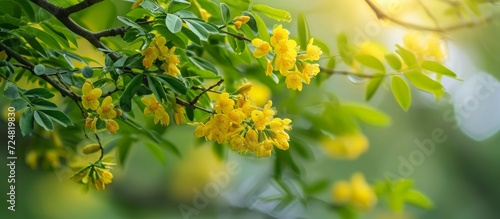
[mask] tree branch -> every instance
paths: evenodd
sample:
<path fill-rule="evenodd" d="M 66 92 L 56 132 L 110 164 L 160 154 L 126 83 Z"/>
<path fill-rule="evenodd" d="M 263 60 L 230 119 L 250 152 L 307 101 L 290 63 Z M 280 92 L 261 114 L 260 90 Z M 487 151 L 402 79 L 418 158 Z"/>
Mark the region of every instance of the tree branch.
<path fill-rule="evenodd" d="M 123 37 L 125 33 L 131 27 L 117 27 L 119 28 L 114 28 L 101 31 L 97 32 L 95 32 L 95 36 L 100 39 L 100 38 L 105 37 L 111 37 L 121 35 L 119 36 Z"/>
<path fill-rule="evenodd" d="M 184 100 L 178 97 L 174 97 L 176 98 L 176 103 L 181 105 L 189 107 L 193 109 L 197 109 L 208 113 L 212 114 L 216 113 L 214 111 L 203 108 L 191 103 Z"/>
<path fill-rule="evenodd" d="M 440 32 L 452 31 L 463 28 L 468 28 L 476 26 L 481 24 L 490 22 L 493 20 L 493 16 L 491 16 L 479 21 L 471 21 L 453 25 L 445 27 L 433 27 L 425 26 L 404 21 L 398 19 L 390 16 L 384 12 L 370 0 L 364 0 L 376 15 L 379 20 L 387 20 L 399 25 L 407 28 L 425 31 Z"/>
<path fill-rule="evenodd" d="M 60 92 L 63 96 L 67 96 L 77 102 L 81 100 L 81 97 L 70 90 L 66 89 L 65 87 L 51 79 L 48 75 L 37 75 L 37 76 L 41 78 L 47 82 Z M 29 70 L 32 74 L 36 75 L 34 70 L 34 64 L 33 64 L 23 57 L 2 43 L 0 43 L 0 49 L 5 50 L 8 55 L 15 59 L 21 64 L 23 65 L 22 67 Z"/>
<path fill-rule="evenodd" d="M 224 79 L 220 79 L 217 83 L 211 86 L 206 89 L 205 89 L 199 94 L 190 101 L 189 104 L 193 105 L 198 102 L 199 98 L 204 94 L 209 91 L 218 86 L 224 82 Z"/>
<path fill-rule="evenodd" d="M 232 33 L 227 31 L 222 30 L 218 30 L 221 32 L 231 36 L 238 40 L 242 40 L 246 41 L 251 42 L 252 40 L 244 36 Z"/>
<path fill-rule="evenodd" d="M 100 41 L 98 34 L 82 27 L 73 21 L 66 12 L 66 9 L 59 6 L 53 4 L 45 0 L 30 0 L 30 1 L 44 9 L 53 15 L 70 30 L 76 34 L 84 38 L 88 41 L 95 47 L 102 50 L 107 52 L 112 59 L 116 61 L 119 57 L 110 50 L 105 44 Z M 67 7 L 69 8 L 75 8 L 71 10 L 74 10 L 80 8 L 82 9 L 86 7 L 81 6 L 75 7 L 78 5 L 83 5 L 83 2 L 74 6 Z M 85 0 L 84 2 L 92 2 L 96 3 L 103 0 Z"/>

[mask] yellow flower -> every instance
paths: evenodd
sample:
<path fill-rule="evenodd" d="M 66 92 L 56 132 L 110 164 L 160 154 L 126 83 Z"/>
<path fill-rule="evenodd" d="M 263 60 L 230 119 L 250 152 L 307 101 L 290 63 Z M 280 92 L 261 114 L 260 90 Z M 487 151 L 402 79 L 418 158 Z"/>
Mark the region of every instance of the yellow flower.
<path fill-rule="evenodd" d="M 272 63 L 270 60 L 267 60 L 266 73 L 265 71 L 266 76 L 271 76 L 273 72 L 273 68 Z"/>
<path fill-rule="evenodd" d="M 225 92 L 221 94 L 220 93 L 219 97 L 214 105 L 214 109 L 215 109 L 217 113 L 223 113 L 225 114 L 230 112 L 233 108 L 235 104 L 234 100 L 230 99 L 229 94 Z"/>
<path fill-rule="evenodd" d="M 256 38 L 252 40 L 252 45 L 256 47 L 255 51 L 254 49 L 253 55 L 257 58 L 260 58 L 265 56 L 268 54 L 271 49 L 271 47 L 269 43 L 258 38 Z"/>
<path fill-rule="evenodd" d="M 180 124 L 184 123 L 185 118 L 185 114 L 186 112 L 183 106 L 176 104 L 175 104 L 174 108 L 175 114 L 174 112 L 174 117 L 175 123 L 178 125 L 182 125 Z"/>
<path fill-rule="evenodd" d="M 337 136 L 331 140 L 330 138 L 323 140 L 323 147 L 326 153 L 327 154 L 334 157 L 348 159 L 355 159 L 357 158 L 368 149 L 369 142 L 367 138 L 363 134 L 359 133 L 355 133 L 351 134 L 345 134 Z"/>
<path fill-rule="evenodd" d="M 119 131 L 119 126 L 117 122 L 111 119 L 110 119 L 105 122 L 106 126 L 106 128 L 109 132 L 109 133 L 113 134 L 117 132 L 118 129 Z"/>
<path fill-rule="evenodd" d="M 274 48 L 274 52 L 276 53 L 276 69 L 280 71 L 282 73 L 287 71 L 293 68 L 295 65 L 297 54 L 297 52 L 295 48 L 297 46 L 296 41 L 292 40 L 283 40 L 276 44 Z"/>
<path fill-rule="evenodd" d="M 332 196 L 335 201 L 339 203 L 345 204 L 351 201 L 351 195 L 352 197 L 351 191 L 351 187 L 349 183 L 350 182 L 345 181 L 341 180 L 343 181 L 338 181 L 333 187 L 332 192 Z"/>
<path fill-rule="evenodd" d="M 90 125 L 91 130 L 95 133 L 97 132 L 97 123 L 98 119 L 97 117 L 93 119 L 91 123 L 91 127 Z"/>
<path fill-rule="evenodd" d="M 236 21 L 235 20 L 234 25 L 236 29 L 240 29 L 243 23 L 240 21 Z"/>
<path fill-rule="evenodd" d="M 209 18 L 212 17 L 212 14 L 211 14 L 204 9 L 202 8 L 200 8 L 199 11 L 200 11 L 201 19 L 206 22 L 208 22 Z"/>
<path fill-rule="evenodd" d="M 369 184 L 365 181 L 364 176 L 360 173 L 355 173 L 351 176 L 351 180 L 349 182 L 345 181 L 340 181 L 335 184 L 332 189 L 332 197 L 334 201 L 345 204 L 349 204 L 361 210 L 368 210 L 372 208 L 376 204 L 377 200 L 376 194 Z"/>
<path fill-rule="evenodd" d="M 155 124 L 157 124 L 159 120 L 162 126 L 164 126 L 168 125 L 170 121 L 170 117 L 168 113 L 167 113 L 162 105 L 161 104 L 155 112 L 154 123 Z"/>
<path fill-rule="evenodd" d="M 433 35 L 429 37 L 426 43 L 427 45 L 425 52 L 427 57 L 430 58 L 434 59 L 437 61 L 442 61 L 446 56 L 446 54 L 444 50 L 442 45 L 442 41 L 439 36 L 435 36 Z"/>
<path fill-rule="evenodd" d="M 114 109 L 114 105 L 112 102 L 112 98 L 111 96 L 107 96 L 103 101 L 101 105 L 97 110 L 97 112 L 102 120 L 109 119 L 113 119 L 115 118 L 117 114 L 115 110 Z"/>
<path fill-rule="evenodd" d="M 194 132 L 194 135 L 197 137 L 202 137 L 206 134 L 204 134 L 205 124 L 201 123 L 199 123 Z"/>
<path fill-rule="evenodd" d="M 102 90 L 99 88 L 93 88 L 93 86 L 91 82 L 87 80 L 83 85 L 82 88 L 82 104 L 85 109 L 87 109 L 96 110 L 99 106 L 99 100 L 98 100 L 102 94 Z"/>
<path fill-rule="evenodd" d="M 271 156 L 273 141 L 267 139 L 265 140 L 259 144 L 258 148 L 256 152 L 256 156 L 261 157 L 266 157 Z"/>
<path fill-rule="evenodd" d="M 113 176 L 109 170 L 101 168 L 96 168 L 96 172 L 98 177 L 95 182 L 94 185 L 95 186 L 97 190 L 104 190 L 106 184 L 110 184 L 112 182 Z"/>
<path fill-rule="evenodd" d="M 244 148 L 245 142 L 245 138 L 242 136 L 238 134 L 231 138 L 230 142 L 231 148 L 235 151 L 239 152 L 240 153 L 245 152 L 245 146 Z"/>
<path fill-rule="evenodd" d="M 155 47 L 149 46 L 146 50 L 142 52 L 142 55 L 144 55 L 144 57 L 142 61 L 143 65 L 145 68 L 149 68 L 153 65 L 154 61 L 158 58 L 158 51 Z"/>
<path fill-rule="evenodd" d="M 258 139 L 258 135 L 257 133 L 253 128 L 246 133 L 245 139 L 246 141 L 246 146 L 247 146 L 249 150 L 254 151 L 256 150 L 259 142 Z"/>
<path fill-rule="evenodd" d="M 274 29 L 273 30 L 273 35 L 270 40 L 271 41 L 271 45 L 276 46 L 280 41 L 284 41 L 288 40 L 289 36 L 289 34 L 288 30 L 284 29 L 281 24 Z"/>
<path fill-rule="evenodd" d="M 307 59 L 312 60 L 314 61 L 319 60 L 320 56 L 322 53 L 321 49 L 317 46 L 313 45 L 314 39 L 315 38 L 311 38 L 308 45 L 307 46 L 306 50 L 307 52 Z"/>
<path fill-rule="evenodd" d="M 131 7 L 131 9 L 134 9 L 138 7 L 144 0 L 138 0 L 135 2 L 134 3 Z"/>
<path fill-rule="evenodd" d="M 141 98 L 141 102 L 145 104 L 146 106 L 144 109 L 144 115 L 147 116 L 152 114 L 159 108 L 160 104 L 156 99 L 154 95 L 149 96 L 151 97 L 143 97 Z"/>
<path fill-rule="evenodd" d="M 232 109 L 228 114 L 229 119 L 230 117 L 231 122 L 235 123 L 233 124 L 238 124 L 238 125 L 242 123 L 242 122 L 246 117 L 246 116 L 241 109 Z"/>
<path fill-rule="evenodd" d="M 89 116 L 89 118 L 88 116 L 85 120 L 85 127 L 90 129 L 92 126 L 93 118 Z"/>
<path fill-rule="evenodd" d="M 258 110 L 253 110 L 252 113 L 252 119 L 254 123 L 255 129 L 259 130 L 260 131 L 264 130 L 268 122 L 269 122 L 267 118 L 265 117 L 263 112 Z"/>
<path fill-rule="evenodd" d="M 250 19 L 250 17 L 248 16 L 238 16 L 236 17 L 232 20 L 237 21 L 238 21 L 244 24 L 247 23 Z"/>
<path fill-rule="evenodd" d="M 94 186 L 98 190 L 104 190 L 106 185 L 111 183 L 113 178 L 112 174 L 106 166 L 113 164 L 102 162 L 102 166 L 98 166 L 94 164 L 91 164 L 82 168 L 75 172 L 71 178 L 73 181 L 82 183 L 88 186 Z"/>
<path fill-rule="evenodd" d="M 26 163 L 30 168 L 35 169 L 38 167 L 38 157 L 39 157 L 38 153 L 34 150 L 29 150 L 29 151 L 26 155 L 25 159 Z"/>
<path fill-rule="evenodd" d="M 306 84 L 309 84 L 311 79 L 312 78 L 316 76 L 320 71 L 319 64 L 313 64 L 305 63 L 302 71 L 302 75 Z"/>
<path fill-rule="evenodd" d="M 303 78 L 300 72 L 296 71 L 290 71 L 285 75 L 286 77 L 285 82 L 287 86 L 287 88 L 301 91 L 303 86 L 302 84 L 303 80 Z"/>

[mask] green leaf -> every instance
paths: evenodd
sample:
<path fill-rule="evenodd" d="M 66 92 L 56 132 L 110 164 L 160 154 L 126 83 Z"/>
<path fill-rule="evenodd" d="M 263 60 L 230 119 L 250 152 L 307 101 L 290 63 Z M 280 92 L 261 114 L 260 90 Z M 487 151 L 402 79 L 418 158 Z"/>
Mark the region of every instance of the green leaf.
<path fill-rule="evenodd" d="M 165 164 L 166 162 L 166 157 L 163 151 L 158 144 L 153 142 L 147 141 L 144 144 L 148 149 L 150 152 L 160 163 Z"/>
<path fill-rule="evenodd" d="M 399 58 L 394 54 L 386 54 L 385 57 L 392 69 L 393 68 L 395 70 L 400 70 L 402 66 L 402 64 Z"/>
<path fill-rule="evenodd" d="M 230 15 L 230 11 L 228 5 L 224 3 L 220 3 L 220 7 L 222 16 L 222 19 L 226 25 L 228 23 L 231 21 Z"/>
<path fill-rule="evenodd" d="M 415 55 L 411 52 L 399 45 L 396 45 L 397 48 L 396 53 L 400 55 L 403 60 L 407 65 L 407 66 L 411 67 L 416 65 L 417 64 L 417 60 Z"/>
<path fill-rule="evenodd" d="M 181 10 L 188 8 L 191 4 L 191 3 L 185 0 L 173 0 L 168 6 L 167 10 L 169 13 L 173 13 L 178 11 Z"/>
<path fill-rule="evenodd" d="M 54 96 L 55 96 L 52 92 L 45 88 L 36 88 L 29 90 L 24 93 L 25 96 L 37 96 L 39 97 L 48 99 L 53 97 Z"/>
<path fill-rule="evenodd" d="M 53 124 L 50 118 L 44 113 L 39 111 L 35 111 L 34 114 L 34 118 L 38 125 L 39 125 L 45 129 L 45 130 L 49 131 L 53 130 Z"/>
<path fill-rule="evenodd" d="M 176 33 L 180 32 L 182 29 L 182 21 L 177 15 L 173 14 L 167 14 L 165 20 L 166 26 L 168 30 L 175 34 Z"/>
<path fill-rule="evenodd" d="M 44 57 L 46 58 L 47 56 L 47 54 L 45 50 L 41 44 L 36 40 L 35 36 L 26 33 L 22 33 L 23 38 L 24 38 L 29 45 Z"/>
<path fill-rule="evenodd" d="M 134 142 L 136 140 L 126 135 L 125 135 L 121 137 L 121 139 L 116 143 L 117 145 L 118 161 L 121 167 L 123 167 L 125 166 L 125 162 L 128 157 L 129 152 L 132 145 Z"/>
<path fill-rule="evenodd" d="M 143 75 L 139 74 L 134 77 L 129 83 L 125 89 L 120 97 L 119 104 L 121 109 L 126 112 L 130 112 L 132 106 L 132 102 L 131 101 L 133 97 L 136 93 L 140 86 L 142 82 Z"/>
<path fill-rule="evenodd" d="M 266 5 L 260 4 L 256 4 L 252 6 L 253 11 L 254 10 L 262 13 L 269 17 L 278 21 L 283 21 L 290 22 L 292 19 L 291 14 L 288 12 L 284 10 L 274 8 Z"/>
<path fill-rule="evenodd" d="M 178 148 L 171 142 L 167 140 L 163 139 L 161 139 L 161 142 L 159 144 L 160 147 L 164 148 L 164 149 L 173 153 L 178 157 L 181 157 L 181 154 Z M 189 108 L 187 109 L 191 109 L 193 108 Z"/>
<path fill-rule="evenodd" d="M 201 69 L 208 70 L 213 72 L 217 74 L 219 74 L 216 68 L 213 64 L 209 62 L 204 59 L 197 57 L 189 57 L 189 60 L 196 66 Z"/>
<path fill-rule="evenodd" d="M 368 124 L 382 126 L 390 125 L 391 121 L 390 117 L 386 114 L 378 110 L 367 105 L 351 104 L 342 105 L 342 107 L 345 111 L 349 113 L 358 119 Z"/>
<path fill-rule="evenodd" d="M 124 23 L 129 26 L 136 28 L 139 30 L 142 30 L 142 27 L 140 25 L 126 17 L 121 16 L 117 16 L 118 20 L 122 21 Z"/>
<path fill-rule="evenodd" d="M 385 67 L 382 62 L 375 57 L 370 55 L 356 55 L 355 58 L 357 61 L 366 66 L 372 68 L 377 69 L 375 70 L 385 71 Z"/>
<path fill-rule="evenodd" d="M 65 127 L 74 125 L 70 118 L 64 113 L 58 110 L 40 110 L 40 112 L 42 112 L 48 116 L 54 121 L 60 124 Z"/>
<path fill-rule="evenodd" d="M 7 98 L 12 100 L 15 99 L 19 98 L 18 88 L 15 84 L 8 81 L 7 81 L 5 86 L 4 89 L 3 95 Z"/>
<path fill-rule="evenodd" d="M 194 20 L 188 19 L 185 20 L 185 21 L 190 30 L 199 37 L 199 39 L 203 41 L 207 41 L 208 39 L 209 33 L 207 29 L 198 22 Z"/>
<path fill-rule="evenodd" d="M 41 22 L 40 25 L 43 29 L 46 32 L 52 36 L 59 44 L 64 46 L 66 48 L 70 48 L 70 45 L 64 34 L 56 30 L 47 22 Z"/>
<path fill-rule="evenodd" d="M 384 79 L 384 73 L 378 73 L 374 74 L 370 81 L 368 83 L 366 88 L 365 99 L 367 101 L 369 101 L 373 96 L 380 86 Z"/>
<path fill-rule="evenodd" d="M 181 32 L 190 40 L 195 44 L 199 46 L 203 45 L 202 44 L 199 36 L 189 29 L 183 26 Z"/>
<path fill-rule="evenodd" d="M 31 34 L 37 37 L 41 41 L 50 47 L 54 49 L 61 49 L 61 47 L 57 41 L 49 34 L 39 29 L 29 26 L 24 26 L 23 29 L 27 33 Z"/>
<path fill-rule="evenodd" d="M 160 83 L 156 77 L 152 76 L 148 76 L 147 78 L 149 87 L 151 91 L 152 91 L 156 98 L 160 103 L 163 100 L 167 101 L 166 93 L 165 92 L 163 87 Z"/>
<path fill-rule="evenodd" d="M 269 42 L 270 38 L 269 30 L 268 29 L 266 24 L 260 16 L 256 13 L 252 13 L 256 21 L 258 32 L 259 38 L 265 41 Z"/>
<path fill-rule="evenodd" d="M 310 36 L 311 36 L 309 26 L 305 16 L 302 13 L 298 15 L 297 24 L 298 30 L 299 44 L 302 49 L 305 49 L 307 46 Z"/>
<path fill-rule="evenodd" d="M 419 71 L 413 71 L 405 73 L 405 77 L 417 88 L 423 91 L 425 91 L 431 93 L 435 95 L 436 99 L 440 99 L 440 98 L 444 93 L 444 88 L 441 83 L 430 78 Z"/>
<path fill-rule="evenodd" d="M 422 64 L 422 68 L 440 74 L 448 76 L 455 78 L 456 76 L 456 74 L 452 71 L 440 63 L 433 61 L 423 61 Z"/>
<path fill-rule="evenodd" d="M 152 13 L 155 14 L 166 14 L 166 12 L 163 7 L 162 7 L 156 3 L 157 1 L 145 1 L 141 3 L 140 6 L 146 9 Z"/>
<path fill-rule="evenodd" d="M 411 104 L 411 91 L 406 81 L 400 77 L 398 76 L 393 76 L 392 80 L 391 81 L 391 87 L 394 97 L 400 106 L 406 111 L 408 110 Z"/>
<path fill-rule="evenodd" d="M 83 76 L 86 78 L 90 78 L 93 76 L 93 72 L 94 73 L 92 68 L 88 66 L 85 66 L 81 71 Z"/>
<path fill-rule="evenodd" d="M 34 124 L 33 121 L 34 117 L 32 108 L 26 108 L 22 115 L 21 115 L 19 124 L 22 135 L 25 136 L 31 133 L 33 129 Z"/>
<path fill-rule="evenodd" d="M 17 112 L 18 112 L 24 109 L 28 104 L 29 103 L 25 100 L 21 98 L 17 98 L 19 99 L 14 99 L 11 103 L 11 107 L 14 107 L 16 113 Z"/>
<path fill-rule="evenodd" d="M 169 75 L 156 75 L 158 76 L 158 80 L 171 89 L 175 92 L 182 95 L 186 94 L 188 89 L 187 89 L 185 84 L 179 79 L 171 76 Z"/>
<path fill-rule="evenodd" d="M 405 200 L 406 202 L 425 209 L 429 209 L 433 208 L 433 204 L 431 200 L 423 194 L 422 193 L 415 190 L 409 190 L 405 195 Z"/>
<path fill-rule="evenodd" d="M 42 98 L 33 98 L 31 101 L 31 105 L 35 106 L 39 108 L 50 109 L 57 109 L 57 105 L 53 103 Z"/>
<path fill-rule="evenodd" d="M 342 60 L 345 64 L 350 65 L 353 63 L 353 52 L 351 48 L 351 46 L 348 41 L 347 35 L 344 33 L 342 33 L 337 36 L 337 44 L 340 55 Z"/>
<path fill-rule="evenodd" d="M 46 70 L 45 66 L 41 64 L 37 64 L 36 66 L 35 64 L 33 71 L 34 69 L 35 74 L 40 75 L 41 75 L 45 74 Z"/>

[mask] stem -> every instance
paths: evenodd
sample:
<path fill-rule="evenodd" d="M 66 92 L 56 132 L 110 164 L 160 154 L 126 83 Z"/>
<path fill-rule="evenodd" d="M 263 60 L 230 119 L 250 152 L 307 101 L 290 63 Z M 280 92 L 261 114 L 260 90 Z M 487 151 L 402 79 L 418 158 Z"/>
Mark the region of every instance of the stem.
<path fill-rule="evenodd" d="M 220 79 L 217 83 L 211 86 L 206 89 L 205 89 L 199 94 L 190 101 L 189 104 L 193 105 L 198 102 L 199 98 L 207 92 L 218 86 L 220 86 L 224 81 L 224 79 Z"/>

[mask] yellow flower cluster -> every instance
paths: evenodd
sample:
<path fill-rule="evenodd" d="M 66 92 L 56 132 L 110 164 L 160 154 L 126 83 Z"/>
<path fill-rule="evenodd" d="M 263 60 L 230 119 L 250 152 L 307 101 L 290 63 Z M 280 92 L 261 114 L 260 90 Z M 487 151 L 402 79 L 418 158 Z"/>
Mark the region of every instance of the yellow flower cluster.
<path fill-rule="evenodd" d="M 160 121 L 161 125 L 164 126 L 168 125 L 170 121 L 170 117 L 168 113 L 166 111 L 164 107 L 161 103 L 157 101 L 156 97 L 154 95 L 150 95 L 152 96 L 146 97 L 146 96 L 141 98 L 141 102 L 145 104 L 146 106 L 144 109 L 144 114 L 145 116 L 154 115 L 154 124 L 156 124 Z"/>
<path fill-rule="evenodd" d="M 442 38 L 436 34 L 424 35 L 418 32 L 409 32 L 404 36 L 403 41 L 405 47 L 416 55 L 419 60 L 427 59 L 433 60 L 441 62 L 446 58 L 446 52 L 444 48 L 444 44 Z"/>
<path fill-rule="evenodd" d="M 80 182 L 88 186 L 88 187 L 93 186 L 98 190 L 104 190 L 106 184 L 110 184 L 112 182 L 113 176 L 108 167 L 115 164 L 103 162 L 99 162 L 95 164 L 91 164 L 80 169 L 71 177 L 71 181 L 72 180 L 76 182 Z"/>
<path fill-rule="evenodd" d="M 156 37 L 147 49 L 140 53 L 145 56 L 142 61 L 144 67 L 150 68 L 157 59 L 163 62 L 161 68 L 168 74 L 172 76 L 176 76 L 181 73 L 178 67 L 180 65 L 180 61 L 179 57 L 175 53 L 176 47 L 174 46 L 169 49 L 166 45 L 166 39 L 163 37 Z"/>
<path fill-rule="evenodd" d="M 99 88 L 94 88 L 92 83 L 88 79 L 84 84 L 82 88 L 82 104 L 85 109 L 96 110 L 97 116 L 94 115 L 94 113 L 89 113 L 88 117 L 85 120 L 85 127 L 90 128 L 94 133 L 98 132 L 97 127 L 98 118 L 105 122 L 106 128 L 112 134 L 116 133 L 119 129 L 119 124 L 113 119 L 122 114 L 121 109 L 115 109 L 115 105 L 111 102 L 113 102 L 112 96 L 106 96 L 100 105 L 98 100 L 102 94 L 102 90 Z"/>
<path fill-rule="evenodd" d="M 271 50 L 274 52 L 275 56 L 272 60 L 273 61 L 267 60 L 266 75 L 268 76 L 272 75 L 273 71 L 279 71 L 282 75 L 286 77 L 285 81 L 287 88 L 301 91 L 304 83 L 309 84 L 312 78 L 318 74 L 320 70 L 319 65 L 310 63 L 319 60 L 322 53 L 321 49 L 317 46 L 313 44 L 315 39 L 310 39 L 305 51 L 299 54 L 296 40 L 289 39 L 289 32 L 280 25 L 273 30 L 273 34 L 270 40 L 270 43 L 258 38 L 252 39 L 252 45 L 255 46 L 254 55 L 257 58 L 265 57 Z"/>
<path fill-rule="evenodd" d="M 262 108 L 257 107 L 249 100 L 248 95 L 252 85 L 247 83 L 239 89 L 232 95 L 225 93 L 220 94 L 214 105 L 215 114 L 210 116 L 209 121 L 205 123 L 199 123 L 195 131 L 195 136 L 200 137 L 205 137 L 205 140 L 216 141 L 220 144 L 225 143 L 229 143 L 234 151 L 241 153 L 246 153 L 250 152 L 254 153 L 259 157 L 266 157 L 271 155 L 273 145 L 282 150 L 287 150 L 289 147 L 289 136 L 286 131 L 291 130 L 291 120 L 287 119 L 273 118 L 276 113 L 272 106 L 272 101 L 268 101 L 266 105 Z"/>
<path fill-rule="evenodd" d="M 332 193 L 333 200 L 339 203 L 352 205 L 360 210 L 368 210 L 372 208 L 377 202 L 377 198 L 375 193 L 373 189 L 365 180 L 363 174 L 359 173 L 354 173 L 351 177 L 351 181 L 339 181 L 333 186 Z"/>

